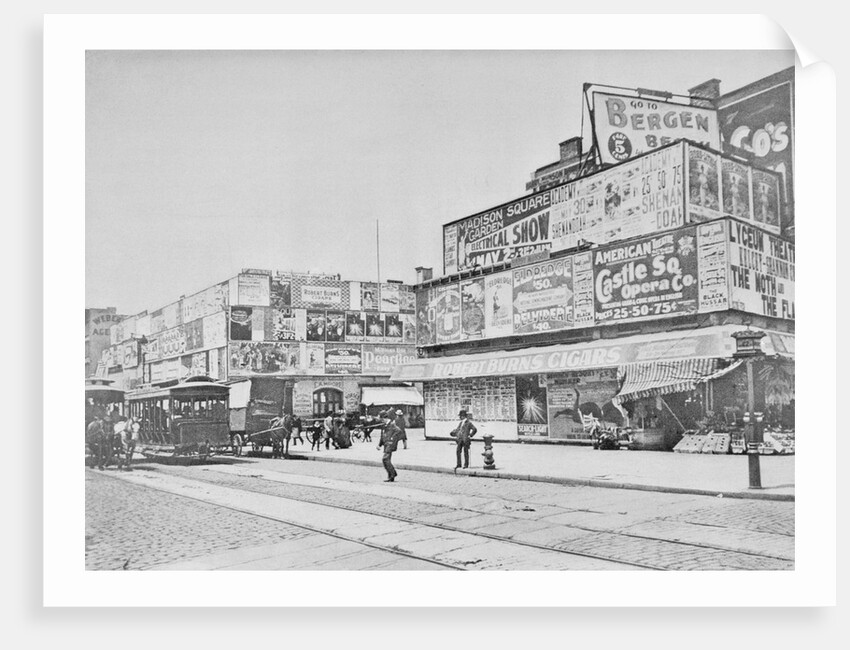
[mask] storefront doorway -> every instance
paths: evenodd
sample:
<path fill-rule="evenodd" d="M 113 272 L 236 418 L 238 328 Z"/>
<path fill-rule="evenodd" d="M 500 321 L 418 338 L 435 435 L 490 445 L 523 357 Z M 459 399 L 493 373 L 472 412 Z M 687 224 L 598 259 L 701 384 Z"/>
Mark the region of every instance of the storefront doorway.
<path fill-rule="evenodd" d="M 313 417 L 322 417 L 332 412 L 344 411 L 343 391 L 333 388 L 321 388 L 313 392 Z"/>

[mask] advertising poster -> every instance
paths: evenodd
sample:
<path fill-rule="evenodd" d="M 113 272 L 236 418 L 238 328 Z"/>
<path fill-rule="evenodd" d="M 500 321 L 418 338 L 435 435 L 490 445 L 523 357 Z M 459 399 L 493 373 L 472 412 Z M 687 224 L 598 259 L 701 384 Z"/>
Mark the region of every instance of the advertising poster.
<path fill-rule="evenodd" d="M 728 262 L 726 238 L 726 225 L 723 220 L 698 225 L 697 249 L 698 263 L 699 312 L 703 313 L 728 309 L 728 285 L 727 268 Z"/>
<path fill-rule="evenodd" d="M 461 303 L 462 339 L 472 339 L 483 338 L 485 329 L 485 285 L 484 278 L 477 278 L 461 282 L 460 288 L 461 292 Z"/>
<path fill-rule="evenodd" d="M 410 344 L 414 345 L 416 342 L 416 323 L 415 314 L 401 314 L 400 318 L 402 325 L 403 332 L 402 339 L 405 344 Z"/>
<path fill-rule="evenodd" d="M 376 283 L 365 283 L 361 283 L 361 299 L 362 309 L 365 310 L 378 311 L 380 306 L 379 299 L 379 285 Z"/>
<path fill-rule="evenodd" d="M 399 302 L 400 298 L 399 285 L 394 283 L 382 283 L 380 286 L 380 311 L 385 312 L 399 312 Z"/>
<path fill-rule="evenodd" d="M 240 305 L 259 306 L 269 306 L 270 300 L 270 279 L 268 275 L 250 274 L 240 274 L 238 277 L 238 300 Z"/>
<path fill-rule="evenodd" d="M 480 213 L 444 227 L 444 232 L 455 228 L 457 235 L 457 258 L 456 265 L 457 271 L 469 270 L 477 266 L 485 267 L 521 256 L 541 252 L 549 248 L 549 222 L 552 192 L 547 190 Z M 445 267 L 449 268 L 448 259 Z"/>
<path fill-rule="evenodd" d="M 325 374 L 336 374 L 353 375 L 362 373 L 362 354 L 360 345 L 338 344 L 327 344 L 325 348 Z"/>
<path fill-rule="evenodd" d="M 205 348 L 213 348 L 223 347 L 227 344 L 228 324 L 227 312 L 222 311 L 217 313 L 207 316 L 202 319 L 203 340 Z"/>
<path fill-rule="evenodd" d="M 345 312 L 337 311 L 326 311 L 326 340 L 338 342 L 345 341 L 345 333 L 346 325 Z"/>
<path fill-rule="evenodd" d="M 300 368 L 299 344 L 275 342 L 236 342 L 229 344 L 229 361 L 230 375 L 269 374 L 294 374 L 299 372 Z"/>
<path fill-rule="evenodd" d="M 594 289 L 592 254 L 588 251 L 572 256 L 573 270 L 573 291 L 574 327 L 581 327 L 592 326 L 595 321 L 595 312 Z"/>
<path fill-rule="evenodd" d="M 663 316 L 696 313 L 698 305 L 696 229 L 691 227 L 679 231 L 593 252 L 595 287 L 595 319 L 598 324 L 649 319 Z"/>
<path fill-rule="evenodd" d="M 149 363 L 162 358 L 159 347 L 159 338 L 149 338 L 147 344 L 143 344 L 142 349 L 145 356 L 145 360 Z"/>
<path fill-rule="evenodd" d="M 572 305 L 572 258 L 561 258 L 518 268 L 512 271 L 513 291 L 513 329 L 515 334 L 525 334 L 558 330 L 571 327 L 573 322 Z"/>
<path fill-rule="evenodd" d="M 186 352 L 186 340 L 184 328 L 180 326 L 161 333 L 159 340 L 160 350 L 163 358 L 173 357 L 182 354 Z"/>
<path fill-rule="evenodd" d="M 723 213 L 746 221 L 753 222 L 751 194 L 750 167 L 726 158 L 721 158 L 721 182 L 723 202 Z"/>
<path fill-rule="evenodd" d="M 729 236 L 729 255 L 731 282 L 730 308 L 741 311 L 790 320 L 795 319 L 795 248 L 793 244 L 778 237 L 748 225 L 730 220 L 728 224 Z"/>
<path fill-rule="evenodd" d="M 248 341 L 252 340 L 252 332 L 253 310 L 251 307 L 243 307 L 239 306 L 230 308 L 230 319 L 229 330 L 230 334 L 229 339 L 235 341 Z"/>
<path fill-rule="evenodd" d="M 437 287 L 436 310 L 436 341 L 441 344 L 460 341 L 461 327 L 461 306 L 459 285 L 454 284 Z"/>
<path fill-rule="evenodd" d="M 349 299 L 349 304 L 348 309 L 351 311 L 362 311 L 362 306 L 361 302 L 362 294 L 361 283 L 357 281 L 350 281 L 347 288 Z"/>
<path fill-rule="evenodd" d="M 682 144 L 641 156 L 630 162 L 556 188 L 552 190 L 551 237 L 553 251 L 575 248 L 584 242 L 602 244 L 636 236 L 652 234 L 684 226 L 684 177 Z"/>
<path fill-rule="evenodd" d="M 378 312 L 368 312 L 365 314 L 366 330 L 365 340 L 378 342 L 383 341 L 384 335 L 384 315 Z"/>
<path fill-rule="evenodd" d="M 181 318 L 181 323 L 187 323 L 202 315 L 197 307 L 199 295 L 195 295 L 182 298 L 179 303 Z"/>
<path fill-rule="evenodd" d="M 324 374 L 324 353 L 325 349 L 324 344 L 316 343 L 306 343 L 306 368 L 309 373 L 314 374 Z"/>
<path fill-rule="evenodd" d="M 504 336 L 510 336 L 513 332 L 513 285 L 510 271 L 487 276 L 484 280 L 484 301 L 485 331 L 488 338 Z"/>
<path fill-rule="evenodd" d="M 416 308 L 416 300 L 413 288 L 409 286 L 400 286 L 399 293 L 399 312 L 407 314 L 415 314 Z"/>
<path fill-rule="evenodd" d="M 179 303 L 172 303 L 172 304 L 165 306 L 162 310 L 163 325 L 165 329 L 170 329 L 176 327 L 181 324 L 180 317 L 180 308 Z"/>
<path fill-rule="evenodd" d="M 133 368 L 137 366 L 139 362 L 138 353 L 138 342 L 134 341 L 123 345 L 123 368 Z"/>
<path fill-rule="evenodd" d="M 191 358 L 190 372 L 191 376 L 206 376 L 208 371 L 207 364 L 207 353 L 205 352 L 191 354 L 190 360 Z"/>
<path fill-rule="evenodd" d="M 414 346 L 398 345 L 377 345 L 363 344 L 362 349 L 362 374 L 379 375 L 390 375 L 395 367 L 414 361 L 417 357 Z"/>
<path fill-rule="evenodd" d="M 226 352 L 226 350 L 210 350 L 208 353 L 208 375 L 214 380 L 223 378 L 219 362 L 219 352 Z"/>
<path fill-rule="evenodd" d="M 443 235 L 444 239 L 444 274 L 451 274 L 458 271 L 457 254 L 458 241 L 457 234 L 457 225 L 450 225 L 445 227 Z"/>
<path fill-rule="evenodd" d="M 204 348 L 203 329 L 203 322 L 201 318 L 187 323 L 184 328 L 186 339 L 186 347 L 187 351 L 198 350 Z"/>
<path fill-rule="evenodd" d="M 307 310 L 306 315 L 306 341 L 326 341 L 326 316 L 325 311 Z"/>
<path fill-rule="evenodd" d="M 516 376 L 516 408 L 518 435 L 522 437 L 548 437 L 548 429 L 547 393 L 545 376 L 538 375 Z"/>
<path fill-rule="evenodd" d="M 600 157 L 603 163 L 617 164 L 641 154 L 672 143 L 678 139 L 687 139 L 720 150 L 720 139 L 717 112 L 713 109 L 695 107 L 690 105 L 609 93 L 593 92 L 593 124 Z"/>
<path fill-rule="evenodd" d="M 403 328 L 399 313 L 395 313 L 388 313 L 383 314 L 384 320 L 384 335 L 387 342 L 401 342 L 403 335 Z"/>
<path fill-rule="evenodd" d="M 347 341 L 352 342 L 362 342 L 365 337 L 365 317 L 364 312 L 346 312 L 346 331 L 345 336 Z"/>
<path fill-rule="evenodd" d="M 197 311 L 196 317 L 207 316 L 225 310 L 228 304 L 227 296 L 228 292 L 228 283 L 223 283 L 209 288 L 198 295 L 195 303 L 195 307 Z"/>
<path fill-rule="evenodd" d="M 293 313 L 295 318 L 295 323 L 296 341 L 305 341 L 307 338 L 307 310 L 303 309 L 293 309 Z"/>
<path fill-rule="evenodd" d="M 418 289 L 416 292 L 416 327 L 417 345 L 432 345 L 436 343 L 436 289 L 432 287 Z"/>
<path fill-rule="evenodd" d="M 585 432 L 581 419 L 581 414 L 594 416 L 605 426 L 622 426 L 624 422 L 623 415 L 612 401 L 619 391 L 620 386 L 617 377 L 617 367 L 605 369 L 579 371 L 549 376 L 547 385 L 549 437 L 553 439 L 589 439 L 589 433 Z"/>
<path fill-rule="evenodd" d="M 263 341 L 271 338 L 272 335 L 266 336 L 266 316 L 267 308 L 257 307 L 252 310 L 252 322 L 251 326 L 252 330 L 252 340 L 257 341 Z"/>
<path fill-rule="evenodd" d="M 327 306 L 330 307 L 338 307 L 342 306 L 342 287 L 337 283 L 338 286 L 329 286 L 310 284 L 305 284 L 301 285 L 301 302 L 305 305 L 313 307 Z"/>
<path fill-rule="evenodd" d="M 704 221 L 721 216 L 719 172 L 719 156 L 715 154 L 696 147 L 688 146 L 688 213 L 690 222 Z"/>
<path fill-rule="evenodd" d="M 270 295 L 270 306 L 275 309 L 282 309 L 291 307 L 292 302 L 291 297 L 291 278 L 282 276 L 273 276 L 271 280 Z"/>
<path fill-rule="evenodd" d="M 771 174 L 760 170 L 752 169 L 753 214 L 755 223 L 764 228 L 778 234 L 780 230 L 779 179 Z"/>
<path fill-rule="evenodd" d="M 275 341 L 292 341 L 296 340 L 295 323 L 295 318 L 292 308 L 287 307 L 277 308 L 272 310 L 273 325 L 272 326 L 272 336 Z"/>
<path fill-rule="evenodd" d="M 768 83 L 758 82 L 724 97 L 718 111 L 724 152 L 741 156 L 752 164 L 781 173 L 783 196 L 786 205 L 793 205 L 794 105 L 794 68 L 775 74 Z"/>
<path fill-rule="evenodd" d="M 154 334 L 161 332 L 165 327 L 162 312 L 162 310 L 157 310 L 151 313 L 150 323 L 151 333 Z"/>

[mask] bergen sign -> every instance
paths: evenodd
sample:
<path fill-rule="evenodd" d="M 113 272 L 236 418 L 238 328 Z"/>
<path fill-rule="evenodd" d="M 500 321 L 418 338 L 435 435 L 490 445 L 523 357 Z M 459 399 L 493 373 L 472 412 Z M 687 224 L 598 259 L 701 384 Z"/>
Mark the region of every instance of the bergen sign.
<path fill-rule="evenodd" d="M 594 106 L 594 131 L 602 163 L 614 164 L 623 162 L 643 153 L 668 145 L 679 139 L 686 139 L 709 146 L 720 151 L 720 139 L 717 112 L 713 109 L 696 107 L 688 105 L 629 96 L 595 92 L 593 96 Z"/>

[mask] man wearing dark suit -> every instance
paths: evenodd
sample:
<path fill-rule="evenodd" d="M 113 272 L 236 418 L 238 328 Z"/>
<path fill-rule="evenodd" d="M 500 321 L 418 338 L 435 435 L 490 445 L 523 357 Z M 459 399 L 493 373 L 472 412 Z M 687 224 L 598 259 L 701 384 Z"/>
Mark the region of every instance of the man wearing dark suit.
<path fill-rule="evenodd" d="M 384 482 L 393 482 L 398 473 L 392 464 L 392 453 L 396 451 L 401 432 L 394 422 L 392 413 L 388 411 L 383 411 L 379 417 L 384 423 L 381 435 L 380 441 L 377 446 L 378 450 L 383 446 L 383 465 L 387 472 L 388 477 Z"/>
<path fill-rule="evenodd" d="M 461 467 L 461 454 L 464 458 L 463 468 L 468 468 L 469 464 L 469 453 L 471 442 L 471 438 L 477 433 L 477 429 L 470 419 L 466 411 L 462 409 L 459 413 L 460 422 L 452 434 L 456 439 L 457 446 L 456 451 L 456 469 Z"/>

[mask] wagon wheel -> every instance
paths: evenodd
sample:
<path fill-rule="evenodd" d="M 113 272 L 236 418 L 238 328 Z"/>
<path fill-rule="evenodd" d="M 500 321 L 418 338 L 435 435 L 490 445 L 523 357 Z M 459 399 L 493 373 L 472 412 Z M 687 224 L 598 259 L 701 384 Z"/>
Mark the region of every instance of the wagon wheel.
<path fill-rule="evenodd" d="M 235 434 L 232 438 L 231 442 L 232 444 L 232 451 L 234 456 L 238 457 L 242 455 L 243 442 L 242 438 L 240 434 Z"/>
<path fill-rule="evenodd" d="M 261 452 L 263 447 L 263 445 L 257 442 L 253 441 L 251 441 L 252 449 L 255 452 Z"/>

